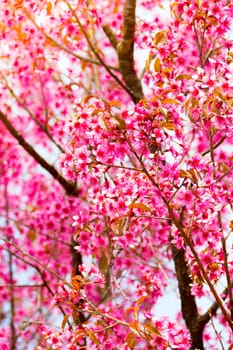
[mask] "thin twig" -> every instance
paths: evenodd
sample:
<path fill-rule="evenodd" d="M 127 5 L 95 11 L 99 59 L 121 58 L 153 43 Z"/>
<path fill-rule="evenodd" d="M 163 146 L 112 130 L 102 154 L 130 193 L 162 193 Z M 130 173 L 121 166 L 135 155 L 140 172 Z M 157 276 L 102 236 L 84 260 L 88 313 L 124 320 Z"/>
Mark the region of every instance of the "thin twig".
<path fill-rule="evenodd" d="M 220 181 L 232 171 L 233 167 L 233 164 L 225 173 L 218 178 L 217 178 L 215 182 L 216 182 L 216 183 Z"/>
<path fill-rule="evenodd" d="M 10 344 L 10 349 L 13 350 L 15 349 L 17 341 L 17 337 L 15 325 L 15 299 L 13 283 L 14 279 L 13 266 L 13 259 L 12 254 L 9 250 L 8 255 L 9 253 L 9 270 L 10 298 L 10 327 L 11 331 Z M 9 214 L 9 203 L 8 192 L 7 183 L 4 187 L 5 202 L 6 222 L 6 226 L 10 225 L 9 224 L 9 218 L 8 220 Z M 11 241 L 11 237 L 7 237 L 10 241 Z"/>
<path fill-rule="evenodd" d="M 11 94 L 22 108 L 24 109 L 33 120 L 36 124 L 47 136 L 62 153 L 64 153 L 64 151 L 62 147 L 56 142 L 48 130 L 36 117 L 27 106 L 15 93 L 8 83 L 5 77 L 1 74 L 1 76 L 4 81 L 7 88 Z M 46 107 L 48 106 L 46 105 L 45 105 Z M 46 113 L 47 115 L 47 112 Z"/>
<path fill-rule="evenodd" d="M 43 284 L 36 284 L 32 285 L 28 284 L 19 284 L 21 285 L 17 284 L 19 285 L 15 284 L 0 284 L 0 288 L 13 288 L 11 287 L 16 288 L 40 288 L 46 285 Z"/>
<path fill-rule="evenodd" d="M 213 150 L 214 150 L 220 145 L 221 145 L 224 140 L 225 140 L 226 136 L 223 136 L 216 144 L 212 146 Z M 208 152 L 209 154 L 211 150 L 209 149 L 201 154 L 203 155 L 201 156 L 204 156 L 208 154 Z"/>
<path fill-rule="evenodd" d="M 37 269 L 37 270 L 40 269 L 41 268 L 43 271 L 47 271 L 55 277 L 60 281 L 64 281 L 64 279 L 57 273 L 53 270 L 49 268 L 49 267 L 45 265 L 38 259 L 30 255 L 25 251 L 18 246 L 13 242 L 9 240 L 4 238 L 5 237 L 0 237 L 0 241 L 1 240 L 8 244 L 12 247 L 16 249 L 23 257 L 20 259 L 23 261 L 27 264 L 31 265 Z M 6 247 L 3 248 L 13 254 L 14 254 L 14 252 Z M 37 264 L 38 265 L 35 265 L 33 264 L 28 262 L 32 261 Z M 25 258 L 23 258 L 24 256 L 25 257 L 30 260 L 29 261 L 27 260 L 25 261 Z M 44 273 L 40 270 L 40 271 L 42 274 Z M 39 265 L 40 267 L 39 269 Z M 70 286 L 71 288 L 71 285 Z"/>
<path fill-rule="evenodd" d="M 219 304 L 215 301 L 207 310 L 204 314 L 201 315 L 199 322 L 203 324 L 204 325 L 208 323 L 211 318 L 211 317 L 215 316 L 219 308 Z M 221 294 L 224 301 L 226 299 L 228 292 L 228 285 L 222 292 Z M 233 281 L 231 281 L 231 289 L 233 286 Z"/>
<path fill-rule="evenodd" d="M 223 230 L 221 213 L 219 210 L 218 215 L 218 222 L 220 231 L 222 235 L 221 239 L 223 251 L 224 263 L 224 267 L 226 275 L 227 285 L 227 289 L 229 300 L 230 307 L 230 311 L 232 322 L 233 320 L 233 295 L 232 291 L 231 278 L 229 269 L 229 265 L 227 249 L 226 243 L 225 239 L 223 235 Z"/>
<path fill-rule="evenodd" d="M 11 251 L 9 248 L 5 247 L 4 246 L 4 250 L 8 251 L 10 253 L 16 258 L 20 260 L 26 264 L 30 266 L 38 272 L 43 282 L 42 288 L 44 286 L 49 292 L 53 297 L 55 294 L 52 290 L 50 286 L 46 280 L 44 275 L 43 271 L 41 271 L 40 267 L 29 261 L 23 257 L 26 256 L 28 258 L 33 258 L 27 254 L 15 245 L 13 246 L 19 249 L 18 250 L 25 256 L 19 256 L 17 253 Z M 59 305 L 57 305 L 60 310 L 65 317 L 66 314 L 63 308 Z M 55 277 L 60 278 L 58 279 L 63 281 L 63 280 L 60 276 L 54 273 L 53 272 L 53 271 L 46 269 L 51 273 L 55 274 Z M 11 242 L 10 242 L 0 237 L 2 240 L 11 244 L 13 243 Z M 36 258 L 37 262 L 38 264 L 38 260 Z M 44 268 L 43 264 L 42 267 Z M 68 283 L 67 283 L 68 285 L 70 284 Z"/>
<path fill-rule="evenodd" d="M 47 40 L 51 45 L 55 46 L 63 51 L 80 60 L 88 63 L 100 66 L 102 65 L 102 63 L 89 58 L 85 57 L 74 52 L 74 51 L 63 45 L 46 33 L 37 23 L 27 11 L 25 9 L 25 12 L 27 16 L 40 32 Z M 119 68 L 112 66 L 108 66 L 109 68 L 110 69 L 114 71 L 119 71 Z"/>
<path fill-rule="evenodd" d="M 221 337 L 214 324 L 213 318 L 211 316 L 210 321 L 212 326 L 217 339 L 218 339 L 219 342 L 222 350 L 225 350 Z"/>

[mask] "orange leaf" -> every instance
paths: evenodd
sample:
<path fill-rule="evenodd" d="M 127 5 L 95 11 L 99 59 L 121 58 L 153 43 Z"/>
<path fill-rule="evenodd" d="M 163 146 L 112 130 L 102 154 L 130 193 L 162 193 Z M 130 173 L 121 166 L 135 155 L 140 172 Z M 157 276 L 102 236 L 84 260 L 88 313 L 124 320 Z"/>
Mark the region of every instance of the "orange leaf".
<path fill-rule="evenodd" d="M 192 176 L 189 172 L 182 169 L 180 169 L 179 174 L 181 178 L 188 178 L 192 179 Z"/>
<path fill-rule="evenodd" d="M 199 173 L 195 170 L 197 169 L 190 168 L 189 171 L 188 171 L 194 181 L 197 182 L 200 177 Z"/>
<path fill-rule="evenodd" d="M 114 114 L 113 117 L 114 118 L 116 122 L 116 126 L 121 130 L 125 130 L 126 128 L 126 124 L 124 119 L 118 114 Z"/>
<path fill-rule="evenodd" d="M 150 323 L 144 323 L 143 325 L 150 333 L 155 334 L 159 336 L 161 336 L 161 334 L 158 328 L 153 325 L 151 321 Z"/>
<path fill-rule="evenodd" d="M 132 209 L 140 209 L 144 211 L 151 211 L 151 209 L 146 205 L 142 203 L 133 203 L 129 205 L 129 208 Z"/>
<path fill-rule="evenodd" d="M 82 276 L 76 275 L 75 276 L 71 278 L 71 282 L 74 288 L 79 291 L 82 288 L 83 284 L 83 280 Z"/>
<path fill-rule="evenodd" d="M 156 72 L 160 72 L 161 67 L 161 63 L 159 58 L 156 58 L 154 62 L 154 69 Z"/>
<path fill-rule="evenodd" d="M 66 314 L 63 319 L 62 323 L 61 328 L 64 329 L 69 317 L 69 316 L 70 315 Z"/>
<path fill-rule="evenodd" d="M 180 104 L 180 102 L 174 99 L 168 98 L 164 98 L 166 99 L 162 99 L 161 102 L 163 104 Z"/>
<path fill-rule="evenodd" d="M 145 70 L 147 72 L 149 72 L 150 68 L 151 61 L 153 57 L 152 53 L 151 55 L 150 53 L 147 60 L 146 59 Z"/>
<path fill-rule="evenodd" d="M 114 107 L 121 108 L 122 105 L 120 101 L 116 100 L 111 100 L 109 103 L 110 107 Z"/>
<path fill-rule="evenodd" d="M 36 231 L 30 230 L 27 234 L 27 238 L 32 242 L 34 242 L 36 240 L 37 236 L 37 235 Z"/>
<path fill-rule="evenodd" d="M 138 321 L 134 321 L 134 322 L 129 324 L 130 329 L 137 335 L 139 335 L 140 330 L 140 326 Z"/>
<path fill-rule="evenodd" d="M 52 2 L 48 2 L 46 9 L 47 15 L 51 15 L 52 9 Z"/>
<path fill-rule="evenodd" d="M 171 122 L 164 122 L 162 123 L 162 127 L 163 127 L 169 130 L 175 130 L 176 128 L 176 126 Z"/>
<path fill-rule="evenodd" d="M 182 74 L 177 76 L 176 76 L 175 80 L 190 80 L 191 78 L 191 76 L 186 74 Z"/>
<path fill-rule="evenodd" d="M 145 300 L 146 298 L 147 300 L 147 296 L 143 295 L 145 296 L 141 296 L 137 301 L 136 303 L 139 307 Z"/>
<path fill-rule="evenodd" d="M 88 95 L 84 100 L 84 102 L 85 104 L 89 102 L 90 99 L 91 101 L 91 99 L 96 97 L 93 95 Z"/>
<path fill-rule="evenodd" d="M 130 332 L 129 332 L 125 340 L 127 344 L 127 345 L 130 349 L 134 349 L 137 342 L 137 340 L 135 335 L 132 331 Z"/>
<path fill-rule="evenodd" d="M 88 334 L 88 335 L 93 342 L 97 345 L 100 345 L 100 342 L 96 336 L 94 332 L 89 331 Z"/>
<path fill-rule="evenodd" d="M 161 31 L 157 33 L 156 34 L 153 41 L 155 45 L 158 45 L 160 42 L 161 44 L 165 42 L 166 38 L 166 31 L 162 30 L 164 31 Z"/>

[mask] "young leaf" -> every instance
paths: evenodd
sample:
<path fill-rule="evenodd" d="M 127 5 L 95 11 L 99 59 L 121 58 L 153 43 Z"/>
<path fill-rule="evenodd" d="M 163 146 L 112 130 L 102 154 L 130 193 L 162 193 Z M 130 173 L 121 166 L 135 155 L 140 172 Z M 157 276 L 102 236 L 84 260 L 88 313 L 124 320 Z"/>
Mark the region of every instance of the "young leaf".
<path fill-rule="evenodd" d="M 63 319 L 62 323 L 61 328 L 64 329 L 66 324 L 68 320 L 70 315 L 68 314 L 66 314 Z"/>
<path fill-rule="evenodd" d="M 133 203 L 129 205 L 129 208 L 132 209 L 140 209 L 144 211 L 151 211 L 151 209 L 146 205 L 145 204 L 136 202 L 137 203 Z"/>

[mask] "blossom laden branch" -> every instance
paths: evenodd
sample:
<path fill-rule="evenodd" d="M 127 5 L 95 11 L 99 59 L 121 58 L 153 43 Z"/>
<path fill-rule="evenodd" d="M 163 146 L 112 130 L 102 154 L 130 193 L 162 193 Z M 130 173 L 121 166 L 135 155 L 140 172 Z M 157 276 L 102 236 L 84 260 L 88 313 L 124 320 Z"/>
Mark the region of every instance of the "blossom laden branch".
<path fill-rule="evenodd" d="M 61 175 L 55 167 L 50 164 L 37 152 L 35 150 L 25 139 L 14 127 L 10 121 L 4 113 L 0 111 L 0 119 L 10 133 L 30 156 L 34 158 L 34 160 L 44 168 L 55 180 L 59 182 L 68 195 L 70 195 L 77 196 L 78 192 L 76 184 L 68 181 Z"/>
<path fill-rule="evenodd" d="M 209 288 L 211 292 L 215 298 L 223 314 L 231 329 L 233 330 L 233 324 L 231 320 L 230 315 L 225 305 L 223 300 L 217 291 L 209 277 L 206 271 L 196 250 L 190 238 L 186 233 L 182 225 L 177 219 L 174 214 L 173 210 L 169 204 L 167 202 L 165 198 L 163 198 L 173 222 L 176 227 L 179 231 L 185 243 L 190 249 L 199 267 L 203 277 L 209 287 Z"/>
<path fill-rule="evenodd" d="M 13 126 L 5 114 L 0 111 L 0 119 L 11 134 L 19 143 L 27 153 L 34 158 L 37 163 L 41 165 L 55 180 L 59 182 L 64 189 L 68 195 L 74 196 L 78 196 L 78 191 L 76 183 L 72 183 L 67 180 L 59 173 L 55 167 L 51 165 L 43 158 L 34 149 Z M 71 243 L 72 264 L 73 268 L 76 274 L 80 274 L 79 267 L 82 263 L 82 256 L 78 251 L 74 249 L 74 244 L 73 239 Z"/>
<path fill-rule="evenodd" d="M 27 106 L 26 103 L 21 100 L 15 93 L 7 81 L 5 77 L 1 74 L 1 76 L 4 81 L 6 86 L 10 93 L 15 99 L 20 106 L 24 109 L 33 120 L 40 129 L 46 134 L 50 141 L 52 141 L 57 148 L 62 152 L 64 152 L 64 151 L 60 145 L 56 142 L 48 130 L 48 128 L 42 124 L 30 110 Z M 42 95 L 43 93 L 43 88 L 42 90 Z M 45 109 L 48 107 L 45 105 L 46 108 Z"/>
<path fill-rule="evenodd" d="M 148 170 L 141 158 L 137 154 L 131 142 L 126 138 L 131 150 L 135 155 L 139 162 L 145 174 L 148 178 L 152 184 L 152 185 L 156 187 L 159 191 L 160 196 L 166 207 L 171 218 L 171 222 L 173 223 L 180 233 L 184 241 L 185 245 L 189 247 L 198 266 L 202 274 L 203 278 L 206 282 L 209 288 L 220 308 L 227 322 L 233 331 L 233 323 L 229 312 L 223 300 L 214 286 L 214 285 L 209 277 L 195 248 L 190 237 L 186 232 L 181 219 L 178 219 L 174 213 L 173 207 L 169 202 L 164 196 L 158 184 Z"/>
<path fill-rule="evenodd" d="M 21 249 L 15 244 L 1 237 L 0 236 L 0 240 L 2 240 L 6 243 L 12 246 L 18 250 L 19 254 L 18 255 L 15 251 L 14 253 L 10 248 L 4 247 L 6 251 L 17 259 L 21 260 L 21 261 L 30 266 L 37 271 L 41 278 L 43 282 L 42 284 L 26 285 L 22 285 L 8 284 L 0 285 L 0 289 L 1 287 L 10 288 L 39 288 L 45 287 L 52 296 L 55 296 L 55 293 L 54 293 L 45 277 L 44 272 L 45 269 L 54 275 L 54 276 L 63 281 L 58 275 L 51 270 L 39 263 L 40 262 L 36 259 L 32 259 L 36 262 L 34 263 L 30 261 L 29 260 L 30 256 L 25 252 Z M 64 316 L 65 316 L 65 312 L 62 306 L 58 305 L 58 307 Z M 40 265 L 43 267 L 42 268 L 38 266 Z"/>

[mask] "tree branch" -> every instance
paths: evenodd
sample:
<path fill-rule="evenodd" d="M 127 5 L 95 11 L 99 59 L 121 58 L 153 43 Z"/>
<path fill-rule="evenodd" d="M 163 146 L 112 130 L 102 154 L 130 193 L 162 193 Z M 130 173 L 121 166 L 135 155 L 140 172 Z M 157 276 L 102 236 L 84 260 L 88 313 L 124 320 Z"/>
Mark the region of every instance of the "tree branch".
<path fill-rule="evenodd" d="M 208 309 L 205 313 L 200 316 L 200 318 L 199 322 L 205 325 L 209 322 L 212 317 L 216 315 L 217 311 L 219 308 L 219 304 L 215 301 Z M 222 296 L 223 294 L 222 298 L 224 301 L 227 297 L 229 286 L 227 286 L 223 291 L 221 294 Z M 231 282 L 231 288 L 233 288 L 233 279 Z"/>
<path fill-rule="evenodd" d="M 34 149 L 22 136 L 13 126 L 5 114 L 0 111 L 0 119 L 10 133 L 18 142 L 29 155 L 33 157 L 35 161 L 43 167 L 55 180 L 59 182 L 64 189 L 66 191 L 67 195 L 78 196 L 78 190 L 76 184 L 72 183 L 67 180 L 51 165 L 34 150 Z M 72 264 L 73 271 L 75 268 L 75 274 L 80 275 L 79 267 L 82 263 L 82 257 L 80 253 L 75 249 L 74 250 L 75 243 L 72 238 L 71 246 Z M 82 322 L 84 322 L 84 316 L 82 315 Z"/>
<path fill-rule="evenodd" d="M 119 42 L 115 34 L 112 30 L 108 25 L 103 25 L 102 28 L 109 40 L 113 47 L 116 51 L 118 56 L 120 71 L 128 89 L 131 91 L 131 96 L 134 103 L 136 103 L 140 100 L 144 98 L 141 82 L 138 78 L 134 68 L 134 49 L 135 29 L 136 23 L 135 19 L 136 5 L 136 0 L 125 0 L 124 9 L 123 34 L 123 39 Z"/>
<path fill-rule="evenodd" d="M 216 149 L 220 144 L 221 146 L 221 144 L 226 138 L 226 136 L 223 136 L 214 146 L 213 144 L 213 149 Z M 208 152 L 209 154 L 211 150 L 209 149 L 201 154 L 203 155 L 201 156 L 204 156 L 208 154 Z"/>
<path fill-rule="evenodd" d="M 16 284 L 1 285 L 1 287 L 12 288 L 18 288 L 16 287 L 24 288 L 45 287 L 52 296 L 56 295 L 55 294 L 49 285 L 49 284 L 45 278 L 43 270 L 39 269 L 41 268 L 35 264 L 34 264 L 26 259 L 25 254 L 23 254 L 23 256 L 18 255 L 16 252 L 12 252 L 9 248 L 4 247 L 5 250 L 8 251 L 9 254 L 11 254 L 17 259 L 21 260 L 21 261 L 35 269 L 39 274 L 43 282 L 43 284 L 33 285 L 14 285 Z M 64 310 L 61 306 L 57 304 L 58 307 L 64 316 L 66 315 L 65 311 Z"/>
<path fill-rule="evenodd" d="M 77 187 L 75 183 L 72 183 L 67 180 L 59 173 L 55 167 L 50 164 L 43 158 L 34 149 L 22 136 L 14 127 L 9 120 L 5 114 L 0 111 L 0 119 L 10 133 L 18 142 L 28 154 L 33 157 L 35 161 L 43 167 L 55 180 L 59 182 L 69 196 L 70 195 L 77 196 L 78 192 Z"/>
<path fill-rule="evenodd" d="M 185 257 L 185 249 L 178 249 L 175 245 L 171 243 L 172 254 L 173 256 L 180 295 L 181 303 L 181 308 L 183 317 L 185 321 L 186 325 L 190 332 L 191 338 L 191 346 L 190 350 L 195 349 L 204 350 L 203 337 L 204 323 L 199 322 L 200 315 L 199 315 L 195 298 L 191 292 L 191 285 L 193 282 L 191 276 L 190 270 Z M 172 237 L 169 239 L 172 240 Z"/>
<path fill-rule="evenodd" d="M 117 46 L 117 54 L 118 54 L 120 70 L 122 74 L 124 80 L 127 86 L 133 93 L 133 101 L 136 103 L 144 97 L 140 80 L 138 78 L 134 68 L 134 49 L 135 29 L 136 23 L 135 19 L 136 15 L 136 0 L 125 0 L 124 11 L 123 36 L 121 42 Z"/>
<path fill-rule="evenodd" d="M 21 101 L 21 100 L 15 93 L 8 83 L 5 77 L 1 74 L 1 76 L 5 83 L 7 88 L 11 94 L 16 100 L 21 107 L 25 110 L 37 125 L 47 136 L 61 152 L 65 152 L 64 151 L 60 145 L 54 140 L 52 136 L 49 132 L 47 128 L 42 124 L 30 110 L 27 106 L 25 102 Z M 42 93 L 43 95 L 43 90 Z M 42 84 L 41 85 L 42 87 Z"/>
<path fill-rule="evenodd" d="M 10 251 L 9 254 L 9 259 L 8 263 L 9 269 L 9 282 L 11 286 L 10 288 L 9 286 L 10 298 L 10 314 L 11 312 L 10 318 L 11 340 L 10 345 L 10 349 L 13 350 L 16 348 L 17 341 L 17 337 L 15 325 L 15 297 L 13 284 L 14 280 L 13 261 L 13 257 Z M 5 202 L 6 222 L 6 226 L 10 225 L 9 224 L 9 205 L 8 190 L 7 183 L 4 188 Z M 11 238 L 8 234 L 7 239 L 11 241 Z"/>
<path fill-rule="evenodd" d="M 87 32 L 79 19 L 71 5 L 70 5 L 68 1 L 66 1 L 66 3 L 76 21 L 79 27 L 87 42 L 89 47 L 102 66 L 103 66 L 110 75 L 118 84 L 120 86 L 130 95 L 133 100 L 135 99 L 134 93 L 133 90 L 132 90 L 120 80 L 117 75 L 113 73 L 109 66 L 106 64 L 104 60 L 101 56 L 98 51 L 93 44 Z"/>
<path fill-rule="evenodd" d="M 217 301 L 226 320 L 231 329 L 232 331 L 233 329 L 233 324 L 228 310 L 223 301 L 223 300 L 218 292 L 215 287 L 207 273 L 195 248 L 192 241 L 188 235 L 187 234 L 179 220 L 175 217 L 173 210 L 170 205 L 167 201 L 165 197 L 162 196 L 162 198 L 167 207 L 169 214 L 170 215 L 174 225 L 176 226 L 182 236 L 184 242 L 190 249 L 196 262 L 197 263 L 203 278 L 206 282 L 211 292 Z"/>
<path fill-rule="evenodd" d="M 119 42 L 114 32 L 110 27 L 110 26 L 106 24 L 107 25 L 103 25 L 102 28 L 104 32 L 108 38 L 113 48 L 117 51 L 117 46 Z"/>

